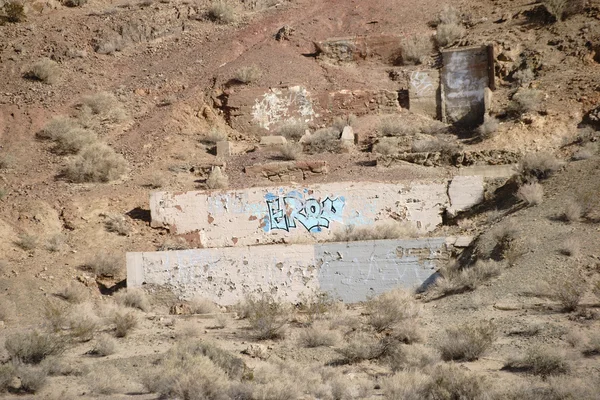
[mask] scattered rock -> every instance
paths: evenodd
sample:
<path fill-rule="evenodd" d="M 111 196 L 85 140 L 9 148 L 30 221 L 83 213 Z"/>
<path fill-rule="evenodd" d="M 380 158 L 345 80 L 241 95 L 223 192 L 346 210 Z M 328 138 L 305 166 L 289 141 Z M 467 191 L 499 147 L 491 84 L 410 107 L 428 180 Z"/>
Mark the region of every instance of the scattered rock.
<path fill-rule="evenodd" d="M 250 344 L 246 349 L 242 350 L 241 354 L 244 354 L 249 356 L 253 358 L 258 358 L 262 360 L 264 360 L 268 359 L 270 355 L 267 353 L 267 349 L 265 346 L 258 344 Z"/>

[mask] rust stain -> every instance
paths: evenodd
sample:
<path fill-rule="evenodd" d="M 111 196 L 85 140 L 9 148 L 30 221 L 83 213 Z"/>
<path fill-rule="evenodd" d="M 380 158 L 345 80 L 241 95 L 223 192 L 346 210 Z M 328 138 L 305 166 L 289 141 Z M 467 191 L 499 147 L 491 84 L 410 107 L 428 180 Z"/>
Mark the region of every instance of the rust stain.
<path fill-rule="evenodd" d="M 249 221 L 252 221 L 257 220 L 257 217 L 253 215 L 249 217 Z"/>
<path fill-rule="evenodd" d="M 233 245 L 237 244 L 239 239 L 236 237 L 232 237 L 232 242 L 235 244 Z"/>
<path fill-rule="evenodd" d="M 175 205 L 174 208 L 182 212 L 183 212 L 183 210 L 181 206 L 179 205 Z"/>
<path fill-rule="evenodd" d="M 207 219 L 209 224 L 212 224 L 214 220 L 214 219 L 211 214 L 208 214 L 208 218 Z"/>
<path fill-rule="evenodd" d="M 204 247 L 201 241 L 200 234 L 201 233 L 198 230 L 184 234 L 177 235 L 177 236 L 182 238 L 189 244 L 195 248 L 202 248 Z"/>
<path fill-rule="evenodd" d="M 313 190 L 309 189 L 308 192 L 309 195 L 311 195 L 315 192 Z"/>

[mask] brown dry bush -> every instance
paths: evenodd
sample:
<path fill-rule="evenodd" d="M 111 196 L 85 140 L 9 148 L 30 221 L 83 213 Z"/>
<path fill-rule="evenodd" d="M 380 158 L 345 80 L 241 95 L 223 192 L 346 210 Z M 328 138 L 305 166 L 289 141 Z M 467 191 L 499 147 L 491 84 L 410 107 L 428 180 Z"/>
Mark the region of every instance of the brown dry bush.
<path fill-rule="evenodd" d="M 23 22 L 26 20 L 26 16 L 23 5 L 20 1 L 12 0 L 5 3 L 3 7 L 4 13 L 6 15 L 0 15 L 0 27 L 3 23 L 3 19 L 10 23 L 14 23 Z"/>
<path fill-rule="evenodd" d="M 470 267 L 466 268 L 461 268 L 456 264 L 450 264 L 443 267 L 440 271 L 441 276 L 437 278 L 434 284 L 429 289 L 434 296 L 445 296 L 462 293 L 474 290 L 482 284 L 495 277 L 499 276 L 502 270 L 500 263 L 490 260 L 484 261 L 480 260 Z"/>
<path fill-rule="evenodd" d="M 59 252 L 65 245 L 65 243 L 66 239 L 64 235 L 60 233 L 52 235 L 47 241 L 46 244 L 46 249 L 50 252 Z"/>
<path fill-rule="evenodd" d="M 66 134 L 70 131 L 77 128 L 78 126 L 77 122 L 68 117 L 62 116 L 56 116 L 51 119 L 37 135 L 39 137 L 45 139 L 55 140 L 55 138 L 59 137 Z"/>
<path fill-rule="evenodd" d="M 533 89 L 521 88 L 513 95 L 512 100 L 510 107 L 513 111 L 519 114 L 522 114 L 530 112 L 537 112 L 541 110 L 542 104 L 544 100 L 544 94 L 541 90 Z"/>
<path fill-rule="evenodd" d="M 111 317 L 112 322 L 115 326 L 115 337 L 123 337 L 127 336 L 130 332 L 138 326 L 138 319 L 136 315 L 131 311 L 119 310 L 115 310 Z"/>
<path fill-rule="evenodd" d="M 18 333 L 10 335 L 6 338 L 5 347 L 11 359 L 12 360 L 28 364 L 38 364 L 48 356 L 60 354 L 64 349 L 64 341 L 58 336 L 40 332 L 35 330 L 25 333 Z"/>
<path fill-rule="evenodd" d="M 0 364 L 0 394 L 7 391 L 11 387 L 13 380 L 16 375 L 16 371 L 14 365 L 11 363 L 7 363 L 3 364 Z"/>
<path fill-rule="evenodd" d="M 383 137 L 378 139 L 377 143 L 373 146 L 373 152 L 378 153 L 383 155 L 387 155 L 398 154 L 400 151 L 400 141 L 395 137 Z"/>
<path fill-rule="evenodd" d="M 333 128 L 324 128 L 316 131 L 308 137 L 304 145 L 305 151 L 310 154 L 318 154 L 327 152 L 338 153 L 342 151 L 339 131 Z"/>
<path fill-rule="evenodd" d="M 478 257 L 484 259 L 501 260 L 505 258 L 506 253 L 515 243 L 519 234 L 515 226 L 509 222 L 495 227 L 479 236 L 475 245 L 475 249 Z"/>
<path fill-rule="evenodd" d="M 432 51 L 432 44 L 430 38 L 425 35 L 417 35 L 403 39 L 401 43 L 401 51 L 402 63 L 405 65 L 422 64 L 431 53 Z"/>
<path fill-rule="evenodd" d="M 438 46 L 443 47 L 449 46 L 453 44 L 464 36 L 466 32 L 465 28 L 459 24 L 441 24 L 437 26 L 436 34 L 435 38 Z"/>
<path fill-rule="evenodd" d="M 477 133 L 480 138 L 485 139 L 489 139 L 493 138 L 496 134 L 498 129 L 499 123 L 497 119 L 486 114 L 484 117 L 484 121 L 477 129 Z"/>
<path fill-rule="evenodd" d="M 402 370 L 422 370 L 428 367 L 436 364 L 441 361 L 441 356 L 437 350 L 421 344 L 414 344 L 396 347 L 385 356 L 384 360 L 394 372 Z"/>
<path fill-rule="evenodd" d="M 520 186 L 515 196 L 521 201 L 528 205 L 537 205 L 543 203 L 544 191 L 543 186 L 536 182 L 526 183 Z"/>
<path fill-rule="evenodd" d="M 84 97 L 81 103 L 82 107 L 81 111 L 85 114 L 87 113 L 93 116 L 97 116 L 104 120 L 112 122 L 121 122 L 127 119 L 127 115 L 122 105 L 116 97 L 112 93 L 106 92 L 98 92 L 98 93 Z"/>
<path fill-rule="evenodd" d="M 104 335 L 99 338 L 96 341 L 93 348 L 90 350 L 89 354 L 98 356 L 103 357 L 114 354 L 116 350 L 117 345 L 115 340 L 109 336 Z"/>
<path fill-rule="evenodd" d="M 24 250 L 29 251 L 30 251 L 36 248 L 38 244 L 38 239 L 36 236 L 25 233 L 19 235 L 18 239 L 15 243 L 18 247 Z"/>
<path fill-rule="evenodd" d="M 87 290 L 81 285 L 74 282 L 72 282 L 67 286 L 58 292 L 58 295 L 70 303 L 74 303 L 75 304 L 84 302 L 88 296 Z"/>
<path fill-rule="evenodd" d="M 543 0 L 542 3 L 546 9 L 557 21 L 561 21 L 567 9 L 570 2 L 569 0 Z"/>
<path fill-rule="evenodd" d="M 67 310 L 63 305 L 56 302 L 49 301 L 44 304 L 43 308 L 43 312 L 46 322 L 52 332 L 59 332 L 67 326 L 68 322 Z"/>
<path fill-rule="evenodd" d="M 81 307 L 72 312 L 69 318 L 69 327 L 71 336 L 82 342 L 87 342 L 93 339 L 95 333 L 99 327 L 98 318 L 90 312 L 89 308 Z"/>
<path fill-rule="evenodd" d="M 332 128 L 337 130 L 341 133 L 346 126 L 355 127 L 357 121 L 357 117 L 353 114 L 348 114 L 350 115 L 343 116 L 339 116 L 335 118 L 332 124 Z"/>
<path fill-rule="evenodd" d="M 89 260 L 85 265 L 88 268 L 98 276 L 112 277 L 116 277 L 121 275 L 124 269 L 122 260 L 120 256 L 116 254 L 110 253 L 102 252 L 96 254 L 93 259 Z"/>
<path fill-rule="evenodd" d="M 55 153 L 62 154 L 75 154 L 85 147 L 96 143 L 97 139 L 97 135 L 92 131 L 81 128 L 74 128 L 56 136 L 52 138 L 55 143 L 53 150 Z"/>
<path fill-rule="evenodd" d="M 262 70 L 256 65 L 251 66 L 243 67 L 237 70 L 235 76 L 235 80 L 241 83 L 245 84 L 249 84 L 255 82 L 261 78 L 262 74 Z"/>
<path fill-rule="evenodd" d="M 28 393 L 36 393 L 42 389 L 47 383 L 48 371 L 46 367 L 42 366 L 18 365 L 16 369 L 16 374 L 20 380 L 20 385 L 19 390 Z"/>
<path fill-rule="evenodd" d="M 219 308 L 211 301 L 207 299 L 200 297 L 194 297 L 189 303 L 190 309 L 193 314 L 210 314 L 214 313 L 219 312 Z"/>
<path fill-rule="evenodd" d="M 116 233 L 122 236 L 126 236 L 132 231 L 127 221 L 124 216 L 120 215 L 106 215 L 106 219 L 104 224 L 107 231 Z"/>
<path fill-rule="evenodd" d="M 33 64 L 29 70 L 25 73 L 25 77 L 32 79 L 38 80 L 44 83 L 48 84 L 52 84 L 56 83 L 59 79 L 60 75 L 60 70 L 56 62 L 47 58 L 42 58 L 42 59 Z"/>
<path fill-rule="evenodd" d="M 583 214 L 583 207 L 579 203 L 574 200 L 570 199 L 566 203 L 564 211 L 561 217 L 565 222 L 578 222 Z"/>
<path fill-rule="evenodd" d="M 343 242 L 358 241 L 396 239 L 405 238 L 412 238 L 417 237 L 418 233 L 414 227 L 408 223 L 402 223 L 394 222 L 392 223 L 386 223 L 378 224 L 374 226 L 356 227 L 353 225 L 346 226 L 343 230 L 335 231 L 332 237 L 332 241 Z"/>
<path fill-rule="evenodd" d="M 340 311 L 339 304 L 335 297 L 327 292 L 314 291 L 311 295 L 301 294 L 300 297 L 300 302 L 297 306 L 298 310 L 305 313 L 307 317 L 308 324 L 312 324 L 314 321 L 323 319 L 330 315 L 333 312 Z"/>
<path fill-rule="evenodd" d="M 301 156 L 303 148 L 300 144 L 296 143 L 292 143 L 288 142 L 280 147 L 279 151 L 282 158 L 286 160 L 297 160 Z"/>
<path fill-rule="evenodd" d="M 545 152 L 539 152 L 537 153 L 529 153 L 525 155 L 521 161 L 520 174 L 526 179 L 536 179 L 541 180 L 546 179 L 553 175 L 561 166 L 561 165 L 557 158 L 550 154 Z"/>
<path fill-rule="evenodd" d="M 116 302 L 120 305 L 125 307 L 136 308 L 142 311 L 146 312 L 150 310 L 150 304 L 145 292 L 141 289 L 135 288 L 128 288 L 124 291 L 117 292 L 114 296 Z"/>
<path fill-rule="evenodd" d="M 233 8 L 224 1 L 218 0 L 212 3 L 209 7 L 207 13 L 208 18 L 212 21 L 221 24 L 230 24 L 235 22 L 235 13 Z"/>
<path fill-rule="evenodd" d="M 298 342 L 301 347 L 312 348 L 324 346 L 327 347 L 335 346 L 339 342 L 340 338 L 339 332 L 327 328 L 325 324 L 321 323 L 314 323 L 311 327 L 305 328 L 298 334 Z"/>
<path fill-rule="evenodd" d="M 552 279 L 547 282 L 548 290 L 545 296 L 551 299 L 559 302 L 562 306 L 563 311 L 568 312 L 576 310 L 588 286 L 588 282 L 581 272 L 577 270 L 569 270 L 557 273 Z"/>
<path fill-rule="evenodd" d="M 389 116 L 383 118 L 380 123 L 378 127 L 378 135 L 383 137 L 400 136 L 413 136 L 419 133 L 419 127 L 413 123 L 396 116 Z"/>
<path fill-rule="evenodd" d="M 238 314 L 243 318 L 247 318 L 254 337 L 259 340 L 276 339 L 283 337 L 285 333 L 285 326 L 288 320 L 289 308 L 283 303 L 269 294 L 263 294 L 259 296 L 247 295 L 243 303 L 239 308 Z"/>
<path fill-rule="evenodd" d="M 340 354 L 345 362 L 350 363 L 355 363 L 367 360 L 376 359 L 382 356 L 386 350 L 386 345 L 371 333 L 359 331 L 349 336 L 347 342 L 341 347 L 334 350 Z"/>
<path fill-rule="evenodd" d="M 507 387 L 504 391 L 497 393 L 496 398 L 504 400 L 565 400 L 588 399 L 593 399 L 597 397 L 598 389 L 597 384 L 588 380 L 584 381 L 570 376 L 552 376 L 545 379 L 546 383 L 536 383 L 521 385 Z"/>
<path fill-rule="evenodd" d="M 217 166 L 212 169 L 205 183 L 208 189 L 226 189 L 229 185 L 229 180 L 227 175 L 222 172 L 220 167 Z"/>
<path fill-rule="evenodd" d="M 305 133 L 308 127 L 305 123 L 291 120 L 283 124 L 277 131 L 279 135 L 283 136 L 287 139 L 292 140 L 299 140 Z"/>
<path fill-rule="evenodd" d="M 90 372 L 86 377 L 86 381 L 91 390 L 91 392 L 97 395 L 109 395 L 119 393 L 124 383 L 123 373 L 115 367 L 108 365 L 102 365 L 102 366 Z"/>
<path fill-rule="evenodd" d="M 560 253 L 564 255 L 572 257 L 576 257 L 579 253 L 579 241 L 573 238 L 567 238 L 562 244 L 559 250 Z"/>
<path fill-rule="evenodd" d="M 213 128 L 206 134 L 204 136 L 201 140 L 202 142 L 211 144 L 215 144 L 218 142 L 223 141 L 227 141 L 228 137 L 227 133 L 217 129 Z"/>
<path fill-rule="evenodd" d="M 411 294 L 405 290 L 401 289 L 395 289 L 370 299 L 366 303 L 366 311 L 368 314 L 368 324 L 372 326 L 377 332 L 381 332 L 385 330 L 393 329 L 408 320 L 416 319 L 419 315 L 421 310 Z"/>
<path fill-rule="evenodd" d="M 94 143 L 82 149 L 80 153 L 72 160 L 69 163 L 64 171 L 65 177 L 73 182 L 107 182 L 118 179 L 127 171 L 127 163 L 122 155 L 118 154 L 110 147 L 101 143 Z"/>
<path fill-rule="evenodd" d="M 444 337 L 439 341 L 438 348 L 442 357 L 446 361 L 456 360 L 463 361 L 473 361 L 477 359 L 486 352 L 493 343 L 495 339 L 496 330 L 494 325 L 489 322 L 481 322 L 473 324 L 472 323 L 446 329 Z"/>
<path fill-rule="evenodd" d="M 534 375 L 545 377 L 553 375 L 567 374 L 570 370 L 570 366 L 564 354 L 556 349 L 548 347 L 535 346 L 528 349 L 523 356 L 511 359 L 506 362 L 503 369 L 521 372 L 528 372 Z"/>

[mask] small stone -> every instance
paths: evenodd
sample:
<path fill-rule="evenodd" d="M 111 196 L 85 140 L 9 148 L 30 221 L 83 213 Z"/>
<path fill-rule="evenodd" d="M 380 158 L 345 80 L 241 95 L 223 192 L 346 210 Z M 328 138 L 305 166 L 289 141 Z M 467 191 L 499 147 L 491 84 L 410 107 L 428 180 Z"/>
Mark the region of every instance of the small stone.
<path fill-rule="evenodd" d="M 232 146 L 231 142 L 227 141 L 220 141 L 216 143 L 217 157 L 227 157 L 231 155 L 232 151 Z"/>

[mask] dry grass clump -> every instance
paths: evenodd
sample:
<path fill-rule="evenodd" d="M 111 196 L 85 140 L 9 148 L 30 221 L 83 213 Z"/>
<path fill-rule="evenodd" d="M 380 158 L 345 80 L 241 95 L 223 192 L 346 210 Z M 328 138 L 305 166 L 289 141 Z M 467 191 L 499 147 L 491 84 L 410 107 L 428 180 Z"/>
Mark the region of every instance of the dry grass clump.
<path fill-rule="evenodd" d="M 401 43 L 401 53 L 402 63 L 405 65 L 422 64 L 432 51 L 432 44 L 430 38 L 424 35 L 416 35 L 411 37 L 403 39 Z"/>
<path fill-rule="evenodd" d="M 93 348 L 90 350 L 89 354 L 98 356 L 103 357 L 111 355 L 115 353 L 117 345 L 115 340 L 109 336 L 104 335 L 99 338 L 96 341 Z"/>
<path fill-rule="evenodd" d="M 597 143 L 589 142 L 575 152 L 572 156 L 573 160 L 586 160 L 592 158 L 598 151 L 598 145 Z"/>
<path fill-rule="evenodd" d="M 487 351 L 494 341 L 496 332 L 495 327 L 489 322 L 480 322 L 473 324 L 472 323 L 446 329 L 444 337 L 440 341 L 437 346 L 442 358 L 446 361 L 456 360 L 461 361 L 473 361 L 477 359 Z"/>
<path fill-rule="evenodd" d="M 519 234 L 515 226 L 511 223 L 506 223 L 504 224 L 495 226 L 495 227 L 479 236 L 476 243 L 475 248 L 478 257 L 484 259 L 492 259 L 497 261 L 505 259 L 508 251 L 514 246 Z"/>
<path fill-rule="evenodd" d="M 31 79 L 38 80 L 44 83 L 48 84 L 52 84 L 56 83 L 59 79 L 60 75 L 60 70 L 57 63 L 50 59 L 46 58 L 42 58 L 31 66 L 31 68 L 25 73 L 25 77 Z"/>
<path fill-rule="evenodd" d="M 229 184 L 229 180 L 227 175 L 222 172 L 220 167 L 217 166 L 212 169 L 205 183 L 208 189 L 226 189 Z"/>
<path fill-rule="evenodd" d="M 287 323 L 289 311 L 288 307 L 284 304 L 268 294 L 263 294 L 260 296 L 254 296 L 250 295 L 246 296 L 244 303 L 239 308 L 239 316 L 247 319 L 254 336 L 257 340 L 276 339 L 283 337 L 285 333 L 285 326 Z"/>
<path fill-rule="evenodd" d="M 150 310 L 150 304 L 145 292 L 141 289 L 135 288 L 128 288 L 124 291 L 117 292 L 114 296 L 116 302 L 120 305 L 125 307 L 136 308 L 142 311 L 146 312 Z"/>
<path fill-rule="evenodd" d="M 310 154 L 317 154 L 327 152 L 338 153 L 342 150 L 340 138 L 340 132 L 334 128 L 324 128 L 316 131 L 308 137 L 304 144 L 304 149 Z"/>
<path fill-rule="evenodd" d="M 298 140 L 305 134 L 308 127 L 305 123 L 291 120 L 286 122 L 280 127 L 279 127 L 277 131 L 279 135 L 283 136 L 287 139 L 292 140 Z"/>
<path fill-rule="evenodd" d="M 189 303 L 190 309 L 192 314 L 210 314 L 215 313 L 219 311 L 218 307 L 211 301 L 207 299 L 200 297 L 194 297 Z"/>
<path fill-rule="evenodd" d="M 115 122 L 121 122 L 127 119 L 127 115 L 120 102 L 112 93 L 106 92 L 98 92 L 98 93 L 84 97 L 81 103 L 83 113 L 91 113 L 91 115 L 98 116 L 104 120 Z"/>
<path fill-rule="evenodd" d="M 551 280 L 547 281 L 547 291 L 544 296 L 560 303 L 563 311 L 568 312 L 576 310 L 588 286 L 588 282 L 581 272 L 577 270 L 569 270 L 557 273 Z"/>
<path fill-rule="evenodd" d="M 392 223 L 383 223 L 372 226 L 356 227 L 353 225 L 346 226 L 343 230 L 335 231 L 332 237 L 332 241 L 343 242 L 355 241 L 376 240 L 396 239 L 407 238 L 415 238 L 418 234 L 415 228 L 408 223 L 402 223 L 394 222 Z"/>
<path fill-rule="evenodd" d="M 24 250 L 29 251 L 30 251 L 36 248 L 38 244 L 38 240 L 37 236 L 32 235 L 25 233 L 18 235 L 18 239 L 15 243 L 18 247 Z"/>
<path fill-rule="evenodd" d="M 583 207 L 579 203 L 574 200 L 570 199 L 566 203 L 564 211 L 561 217 L 565 222 L 578 222 L 583 214 Z"/>
<path fill-rule="evenodd" d="M 6 363 L 4 364 L 0 364 L 0 394 L 7 391 L 11 387 L 13 380 L 16 375 L 16 371 L 13 363 Z"/>
<path fill-rule="evenodd" d="M 494 137 L 498 129 L 499 121 L 494 117 L 485 114 L 483 123 L 477 128 L 477 133 L 480 138 L 485 139 L 490 139 Z"/>
<path fill-rule="evenodd" d="M 541 90 L 533 89 L 522 88 L 517 91 L 513 96 L 511 106 L 512 110 L 519 114 L 522 114 L 530 112 L 535 112 L 540 111 L 544 98 L 544 94 Z"/>
<path fill-rule="evenodd" d="M 25 22 L 26 16 L 23 5 L 20 1 L 12 0 L 5 3 L 3 7 L 4 15 L 0 15 L 0 26 L 3 25 L 4 21 L 11 23 Z"/>
<path fill-rule="evenodd" d="M 58 137 L 65 134 L 69 131 L 77 128 L 78 126 L 77 122 L 68 117 L 62 116 L 56 116 L 51 119 L 37 135 L 38 136 L 45 139 L 49 139 L 53 140 Z"/>
<path fill-rule="evenodd" d="M 401 371 L 383 381 L 382 386 L 385 398 L 391 400 L 418 400 L 457 399 L 482 400 L 489 399 L 489 385 L 483 377 L 473 374 L 454 364 L 440 364 L 423 371 Z"/>
<path fill-rule="evenodd" d="M 93 339 L 95 333 L 99 326 L 98 318 L 93 314 L 89 308 L 85 307 L 79 307 L 78 309 L 74 310 L 69 318 L 69 327 L 71 336 L 83 342 L 87 342 Z"/>
<path fill-rule="evenodd" d="M 546 179 L 553 175 L 561 166 L 561 164 L 558 159 L 549 153 L 543 152 L 536 153 L 529 153 L 525 155 L 521 161 L 520 174 L 527 179 L 532 179 L 534 178 L 540 180 Z"/>
<path fill-rule="evenodd" d="M 219 361 L 212 360 L 205 343 L 199 343 L 191 342 L 176 345 L 168 351 L 156 369 L 144 377 L 143 383 L 150 392 L 157 393 L 166 398 L 221 400 L 229 399 L 228 393 L 231 383 L 226 372 L 223 367 L 227 368 L 229 362 L 236 365 L 235 372 L 239 367 L 244 368 L 242 360 L 232 356 L 222 357 L 228 352 L 218 349 L 221 359 L 227 358 L 227 363 L 219 365 Z"/>
<path fill-rule="evenodd" d="M 68 317 L 66 311 L 66 307 L 58 302 L 49 301 L 44 304 L 43 309 L 43 313 L 45 318 L 45 322 L 52 332 L 58 332 L 62 330 L 67 326 L 68 322 Z"/>
<path fill-rule="evenodd" d="M 94 144 L 97 140 L 97 135 L 92 131 L 81 128 L 74 128 L 60 135 L 53 137 L 55 144 L 53 151 L 59 154 L 75 154 L 87 146 Z"/>
<path fill-rule="evenodd" d="M 86 263 L 86 267 L 87 267 L 98 276 L 111 277 L 116 277 L 120 275 L 123 271 L 123 264 L 120 256 L 115 254 L 101 252 L 103 253 L 97 253 L 95 257 Z"/>
<path fill-rule="evenodd" d="M 328 347 L 335 346 L 340 340 L 340 335 L 337 331 L 328 329 L 325 324 L 316 322 L 310 327 L 303 329 L 298 336 L 298 342 L 300 346 L 308 348 L 323 347 Z"/>
<path fill-rule="evenodd" d="M 301 156 L 303 148 L 299 143 L 288 142 L 281 146 L 279 150 L 281 157 L 287 160 L 297 160 Z"/>
<path fill-rule="evenodd" d="M 448 140 L 436 138 L 431 139 L 427 139 L 415 140 L 411 145 L 411 151 L 417 153 L 421 153 L 425 152 L 430 153 L 439 153 L 446 161 L 450 161 L 451 157 L 461 151 L 461 147 L 458 143 Z"/>
<path fill-rule="evenodd" d="M 443 267 L 440 271 L 441 277 L 438 277 L 433 285 L 429 289 L 434 296 L 445 296 L 462 293 L 475 290 L 478 287 L 492 278 L 499 276 L 502 270 L 500 263 L 491 260 L 485 261 L 480 260 L 470 267 L 461 269 L 458 265 L 454 264 Z"/>
<path fill-rule="evenodd" d="M 398 154 L 400 151 L 400 143 L 397 137 L 383 137 L 378 139 L 377 143 L 373 146 L 373 152 L 378 153 L 383 155 L 387 155 Z"/>
<path fill-rule="evenodd" d="M 127 171 L 127 163 L 122 155 L 118 154 L 110 147 L 101 143 L 94 143 L 82 149 L 80 153 L 72 160 L 69 163 L 64 171 L 65 177 L 73 182 L 107 182 L 118 179 Z"/>
<path fill-rule="evenodd" d="M 336 129 L 337 130 L 341 133 L 346 126 L 355 127 L 357 120 L 357 116 L 353 114 L 349 114 L 344 116 L 339 116 L 335 118 L 332 124 L 332 128 Z"/>
<path fill-rule="evenodd" d="M 249 66 L 243 67 L 237 70 L 235 76 L 235 80 L 241 83 L 245 84 L 249 84 L 257 81 L 262 75 L 262 70 L 256 65 Z"/>
<path fill-rule="evenodd" d="M 102 365 L 101 367 L 92 371 L 87 375 L 86 380 L 87 383 L 90 388 L 91 392 L 97 395 L 102 395 L 106 396 L 118 393 L 123 385 L 123 372 L 110 365 Z"/>
<path fill-rule="evenodd" d="M 514 80 L 521 86 L 531 82 L 535 79 L 535 75 L 533 71 L 529 68 L 525 68 L 517 71 L 512 75 Z"/>
<path fill-rule="evenodd" d="M 345 362 L 350 363 L 355 363 L 367 360 L 377 359 L 383 355 L 386 350 L 386 345 L 382 341 L 378 339 L 371 333 L 362 331 L 358 331 L 349 336 L 348 341 L 341 347 L 334 350 L 340 354 Z"/>
<path fill-rule="evenodd" d="M 564 400 L 587 399 L 593 399 L 597 397 L 598 389 L 596 383 L 593 383 L 588 380 L 584 381 L 571 376 L 551 376 L 544 379 L 545 383 L 534 383 L 507 387 L 505 390 L 497 394 L 496 398 L 504 400 Z"/>
<path fill-rule="evenodd" d="M 333 296 L 327 292 L 321 292 L 317 291 L 308 296 L 304 294 L 300 296 L 300 302 L 297 306 L 298 310 L 305 313 L 307 317 L 309 325 L 313 323 L 314 321 L 324 319 L 332 312 L 340 310 L 335 306 L 339 304 L 334 296 Z"/>
<path fill-rule="evenodd" d="M 74 282 L 71 282 L 68 286 L 64 287 L 61 291 L 58 292 L 58 295 L 70 303 L 76 304 L 84 302 L 88 296 L 86 289 L 81 285 Z"/>
<path fill-rule="evenodd" d="M 235 13 L 233 8 L 224 1 L 218 0 L 212 3 L 209 7 L 207 13 L 208 18 L 212 21 L 221 24 L 230 24 L 235 22 Z"/>
<path fill-rule="evenodd" d="M 45 386 L 47 382 L 48 372 L 47 368 L 43 366 L 18 365 L 16 369 L 16 375 L 18 376 L 20 381 L 20 385 L 19 389 L 20 391 L 33 394 L 39 391 Z"/>
<path fill-rule="evenodd" d="M 559 250 L 560 253 L 566 256 L 574 257 L 578 255 L 579 253 L 579 241 L 571 237 L 572 238 L 567 238 L 562 244 Z"/>
<path fill-rule="evenodd" d="M 138 320 L 136 316 L 132 311 L 128 311 L 116 309 L 113 313 L 111 317 L 112 322 L 115 326 L 115 337 L 123 337 L 127 336 L 130 332 L 138 326 Z"/>
<path fill-rule="evenodd" d="M 13 334 L 6 337 L 5 346 L 11 360 L 29 364 L 38 364 L 48 356 L 60 354 L 64 349 L 64 341 L 59 337 L 55 335 L 44 333 L 35 330 L 30 332 Z"/>
<path fill-rule="evenodd" d="M 370 299 L 366 303 L 366 311 L 368 314 L 368 324 L 374 328 L 378 332 L 392 329 L 408 320 L 415 319 L 419 316 L 421 310 L 410 293 L 402 289 L 395 289 Z"/>
<path fill-rule="evenodd" d="M 568 7 L 570 0 L 543 0 L 542 3 L 546 9 L 557 21 L 561 21 Z"/>
<path fill-rule="evenodd" d="M 421 370 L 434 365 L 441 361 L 441 356 L 437 350 L 421 344 L 413 344 L 409 345 L 397 346 L 385 356 L 384 360 L 394 372 L 404 370 Z"/>
<path fill-rule="evenodd" d="M 50 252 L 59 252 L 64 247 L 65 243 L 66 240 L 64 235 L 60 233 L 52 235 L 47 241 L 46 244 L 46 249 Z"/>
<path fill-rule="evenodd" d="M 436 35 L 436 41 L 439 47 L 444 47 L 449 46 L 453 44 L 464 36 L 466 32 L 465 28 L 459 24 L 441 24 L 437 26 Z"/>
<path fill-rule="evenodd" d="M 528 205 L 536 205 L 541 204 L 543 200 L 544 194 L 543 186 L 536 182 L 531 183 L 527 183 L 519 187 L 519 188 L 516 194 L 517 198 L 522 201 Z"/>
<path fill-rule="evenodd" d="M 415 135 L 419 133 L 419 129 L 416 125 L 406 121 L 399 117 L 395 116 L 390 116 L 382 119 L 378 127 L 378 135 L 383 137 L 398 136 L 411 136 Z"/>
<path fill-rule="evenodd" d="M 107 231 L 116 233 L 122 236 L 126 236 L 132 231 L 126 219 L 121 215 L 107 215 L 107 219 L 106 219 L 104 224 Z"/>
<path fill-rule="evenodd" d="M 570 371 L 570 366 L 564 354 L 556 349 L 548 347 L 535 346 L 528 349 L 523 356 L 510 359 L 504 365 L 503 369 L 518 372 L 526 372 L 543 377 L 555 375 L 565 374 Z"/>
<path fill-rule="evenodd" d="M 228 136 L 226 132 L 213 128 L 206 134 L 201 139 L 202 142 L 211 144 L 215 144 L 218 142 L 222 141 L 226 141 L 228 140 Z"/>

